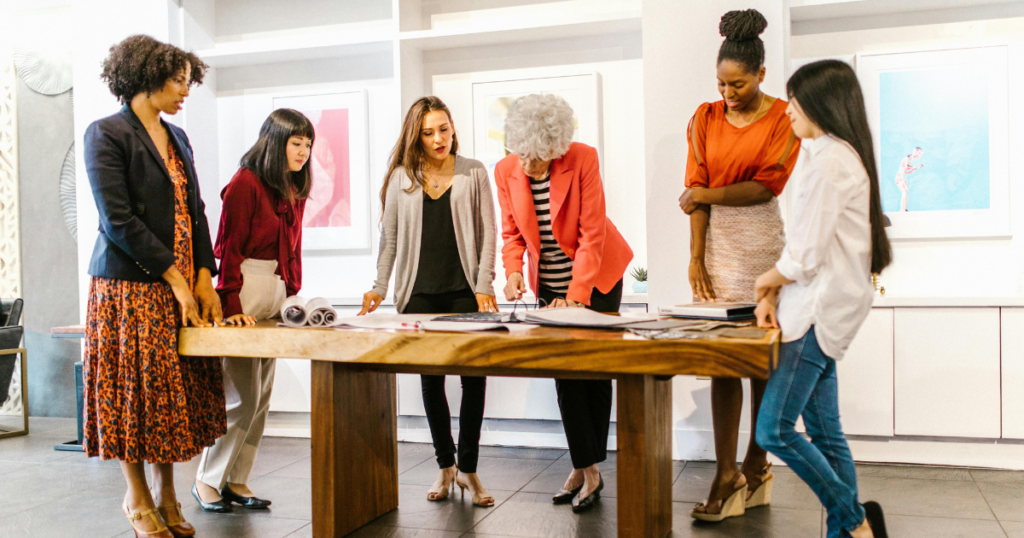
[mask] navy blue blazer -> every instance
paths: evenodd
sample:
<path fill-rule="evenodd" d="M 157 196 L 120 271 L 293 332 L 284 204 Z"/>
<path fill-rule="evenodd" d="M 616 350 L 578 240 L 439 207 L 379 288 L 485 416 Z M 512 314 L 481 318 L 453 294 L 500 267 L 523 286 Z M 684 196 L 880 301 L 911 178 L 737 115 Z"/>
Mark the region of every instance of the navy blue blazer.
<path fill-rule="evenodd" d="M 144 126 L 129 106 L 125 105 L 120 112 L 92 123 L 84 135 L 84 158 L 93 196 L 99 212 L 99 233 L 87 272 L 92 276 L 139 282 L 153 282 L 161 280 L 162 274 L 174 264 L 175 195 L 170 176 L 161 156 Z M 217 271 L 205 209 L 199 190 L 190 143 L 183 130 L 160 120 L 169 132 L 169 138 L 182 162 L 187 181 L 187 199 L 192 228 L 193 265 L 196 271 L 205 267 L 215 276 Z"/>

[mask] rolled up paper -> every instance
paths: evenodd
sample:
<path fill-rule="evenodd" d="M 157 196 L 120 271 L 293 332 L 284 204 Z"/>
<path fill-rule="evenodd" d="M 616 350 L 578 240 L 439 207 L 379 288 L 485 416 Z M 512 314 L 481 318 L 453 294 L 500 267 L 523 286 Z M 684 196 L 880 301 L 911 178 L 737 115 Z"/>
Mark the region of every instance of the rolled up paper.
<path fill-rule="evenodd" d="M 282 305 L 281 310 L 282 321 L 288 326 L 293 327 L 300 327 L 305 326 L 309 318 L 308 311 L 306 307 L 306 302 L 302 297 L 296 296 L 291 296 L 286 299 Z"/>
<path fill-rule="evenodd" d="M 309 314 L 307 322 L 309 326 L 318 327 L 330 326 L 334 324 L 337 318 L 337 314 L 328 300 L 324 298 L 319 297 L 310 300 L 306 305 L 306 309 Z"/>

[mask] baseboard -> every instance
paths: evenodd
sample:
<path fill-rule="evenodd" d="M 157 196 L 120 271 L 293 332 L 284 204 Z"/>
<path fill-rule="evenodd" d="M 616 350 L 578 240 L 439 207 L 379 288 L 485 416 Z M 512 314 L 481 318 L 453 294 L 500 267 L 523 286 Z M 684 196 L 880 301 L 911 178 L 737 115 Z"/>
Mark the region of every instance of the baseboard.
<path fill-rule="evenodd" d="M 850 436 L 848 440 L 855 459 L 859 462 L 989 468 L 1024 470 L 1024 442 L 998 439 L 983 439 Z M 485 419 L 481 436 L 481 444 L 487 446 L 506 446 L 567 449 L 566 438 L 558 421 Z M 673 459 L 691 461 L 715 461 L 713 432 L 709 430 L 677 430 L 673 431 Z M 265 436 L 310 438 L 309 414 L 272 412 L 268 418 Z M 431 443 L 431 436 L 424 417 L 401 416 L 398 421 L 397 437 L 400 442 Z M 750 437 L 749 432 L 740 432 L 738 454 L 744 454 Z M 609 437 L 609 449 L 615 450 L 617 441 L 614 422 Z M 458 420 L 453 418 L 453 437 L 458 437 Z M 772 461 L 781 466 L 782 462 L 772 456 Z"/>

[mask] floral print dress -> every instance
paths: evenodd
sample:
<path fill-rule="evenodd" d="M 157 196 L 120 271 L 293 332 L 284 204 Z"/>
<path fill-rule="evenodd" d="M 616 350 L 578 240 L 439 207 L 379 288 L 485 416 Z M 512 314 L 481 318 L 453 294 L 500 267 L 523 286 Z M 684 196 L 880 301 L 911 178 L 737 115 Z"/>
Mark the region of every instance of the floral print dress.
<path fill-rule="evenodd" d="M 226 413 L 221 364 L 216 358 L 179 356 L 177 352 L 181 315 L 170 285 L 163 281 L 149 283 L 92 277 L 88 305 L 84 368 L 84 401 L 85 405 L 84 442 L 87 456 L 131 462 L 169 463 L 189 461 L 226 432 Z M 168 144 L 168 159 L 164 161 L 175 189 L 175 265 L 193 288 L 195 277 L 192 252 L 192 232 L 187 200 L 187 182 L 182 163 L 172 144 Z"/>

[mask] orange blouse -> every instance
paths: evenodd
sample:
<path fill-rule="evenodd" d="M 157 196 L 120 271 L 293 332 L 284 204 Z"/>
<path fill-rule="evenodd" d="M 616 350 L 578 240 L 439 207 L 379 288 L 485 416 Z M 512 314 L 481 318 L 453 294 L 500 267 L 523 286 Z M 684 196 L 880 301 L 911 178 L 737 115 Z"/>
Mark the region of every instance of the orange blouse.
<path fill-rule="evenodd" d="M 746 127 L 738 128 L 729 123 L 726 118 L 726 106 L 724 101 L 703 104 L 697 110 L 688 127 L 688 140 L 690 148 L 686 167 L 685 186 L 717 188 L 751 180 L 760 182 L 777 196 L 781 194 L 798 158 L 800 141 L 793 132 L 785 112 L 788 105 L 781 99 L 777 99 L 764 116 Z"/>

